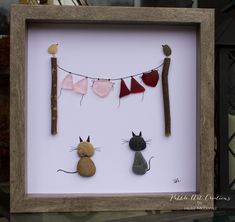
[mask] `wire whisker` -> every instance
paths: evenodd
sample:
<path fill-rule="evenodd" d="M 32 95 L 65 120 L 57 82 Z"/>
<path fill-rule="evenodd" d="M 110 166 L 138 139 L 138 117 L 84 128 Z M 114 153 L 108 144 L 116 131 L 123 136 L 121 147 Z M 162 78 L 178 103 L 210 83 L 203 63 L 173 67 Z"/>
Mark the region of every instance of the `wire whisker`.
<path fill-rule="evenodd" d="M 95 147 L 95 150 L 100 152 L 101 150 L 101 148 L 99 147 Z"/>
<path fill-rule="evenodd" d="M 123 139 L 122 139 L 122 144 L 130 143 L 128 142 L 130 141 Z"/>
<path fill-rule="evenodd" d="M 77 150 L 77 147 L 70 146 L 72 147 L 69 147 L 73 149 L 70 149 L 70 152 Z"/>

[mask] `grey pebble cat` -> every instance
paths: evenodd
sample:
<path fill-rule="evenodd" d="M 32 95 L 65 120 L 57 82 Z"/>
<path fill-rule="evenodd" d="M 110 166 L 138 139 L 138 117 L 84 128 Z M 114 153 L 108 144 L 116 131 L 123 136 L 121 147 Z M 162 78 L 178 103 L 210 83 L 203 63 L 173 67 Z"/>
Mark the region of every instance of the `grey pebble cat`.
<path fill-rule="evenodd" d="M 132 172 L 138 175 L 143 175 L 148 171 L 150 170 L 150 162 L 153 157 L 154 159 L 153 155 L 149 160 L 149 165 L 143 156 L 141 152 L 143 150 L 146 148 L 146 142 L 142 136 L 142 132 L 139 133 L 139 135 L 135 135 L 134 131 L 133 133 L 132 131 L 132 137 L 129 141 L 129 146 L 131 150 L 135 151 L 134 161 L 132 167 Z"/>

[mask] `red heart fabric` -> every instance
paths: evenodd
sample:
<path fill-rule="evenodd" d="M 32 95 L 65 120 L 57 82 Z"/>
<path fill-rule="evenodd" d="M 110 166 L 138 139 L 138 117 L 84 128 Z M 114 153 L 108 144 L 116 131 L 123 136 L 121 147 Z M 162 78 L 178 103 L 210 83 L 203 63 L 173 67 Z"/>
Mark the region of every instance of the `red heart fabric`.
<path fill-rule="evenodd" d="M 145 88 L 140 84 L 132 77 L 131 78 L 131 93 L 143 93 L 145 90 Z"/>
<path fill-rule="evenodd" d="M 141 77 L 144 83 L 148 86 L 155 87 L 157 85 L 159 78 L 159 74 L 157 70 L 152 70 L 151 72 L 147 73 L 143 73 L 142 77 Z"/>
<path fill-rule="evenodd" d="M 120 91 L 119 98 L 121 98 L 130 94 L 131 93 L 127 86 L 126 85 L 124 80 L 122 78 L 121 80 L 120 87 Z"/>

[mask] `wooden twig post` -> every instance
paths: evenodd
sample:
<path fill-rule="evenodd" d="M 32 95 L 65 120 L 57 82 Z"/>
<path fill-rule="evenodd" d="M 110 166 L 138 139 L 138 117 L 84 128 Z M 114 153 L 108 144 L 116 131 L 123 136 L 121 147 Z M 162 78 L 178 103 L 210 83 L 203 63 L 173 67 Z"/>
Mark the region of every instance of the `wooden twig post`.
<path fill-rule="evenodd" d="M 51 44 L 48 49 L 48 53 L 52 55 L 51 60 L 51 133 L 52 135 L 56 135 L 57 133 L 57 81 L 58 77 L 57 70 L 57 59 L 55 56 L 58 50 L 58 45 L 57 43 L 55 44 Z"/>
<path fill-rule="evenodd" d="M 57 73 L 57 59 L 56 57 L 52 57 L 51 60 L 51 94 L 51 133 L 52 135 L 56 135 L 57 133 L 57 78 L 58 80 Z"/>
<path fill-rule="evenodd" d="M 162 74 L 162 81 L 163 95 L 164 109 L 165 127 L 165 136 L 169 137 L 171 134 L 171 121 L 170 108 L 169 93 L 168 78 L 169 68 L 171 60 L 168 56 L 172 55 L 171 54 L 171 50 L 169 46 L 168 45 L 164 45 L 163 48 L 164 53 L 166 57 L 164 60 Z"/>

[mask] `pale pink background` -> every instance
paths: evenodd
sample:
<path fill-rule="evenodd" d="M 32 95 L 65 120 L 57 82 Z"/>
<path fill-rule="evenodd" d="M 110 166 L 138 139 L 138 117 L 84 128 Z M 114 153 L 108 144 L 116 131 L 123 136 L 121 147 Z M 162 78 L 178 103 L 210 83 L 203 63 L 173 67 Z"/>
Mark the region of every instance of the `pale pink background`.
<path fill-rule="evenodd" d="M 28 27 L 28 39 L 27 122 L 27 193 L 34 193 L 137 193 L 160 192 L 196 192 L 196 47 L 196 28 L 184 26 L 169 26 L 93 25 L 78 25 L 33 24 Z M 172 120 L 172 135 L 169 139 L 164 136 L 164 120 L 161 78 L 156 88 L 147 87 L 143 102 L 141 94 L 129 96 L 121 100 L 121 104 L 118 109 L 119 82 L 115 82 L 114 89 L 107 98 L 100 98 L 92 92 L 89 81 L 88 93 L 83 100 L 83 106 L 79 104 L 81 96 L 69 91 L 64 91 L 58 103 L 58 135 L 50 136 L 50 89 L 51 85 L 50 70 L 50 56 L 47 52 L 47 48 L 52 43 L 59 43 L 58 64 L 67 69 L 87 75 L 111 78 L 120 77 L 147 70 L 157 66 L 163 62 L 162 44 L 169 44 L 173 50 L 169 78 L 169 82 Z M 102 152 L 96 152 L 93 158 L 97 168 L 97 172 L 93 178 L 83 178 L 75 174 L 66 174 L 55 172 L 60 168 L 70 171 L 76 170 L 76 165 L 79 159 L 75 151 L 69 153 L 70 147 L 78 145 L 78 137 L 86 138 L 89 134 L 95 147 L 100 147 Z M 142 152 L 147 161 L 151 156 L 155 156 L 151 163 L 152 169 L 143 176 L 134 175 L 131 170 L 134 157 L 134 152 L 129 149 L 128 145 L 122 145 L 122 139 L 130 139 L 132 130 L 138 134 L 141 129 L 144 139 L 152 139 L 151 144 Z M 67 74 L 59 70 L 59 84 Z M 172 182 L 179 177 L 180 183 Z"/>

